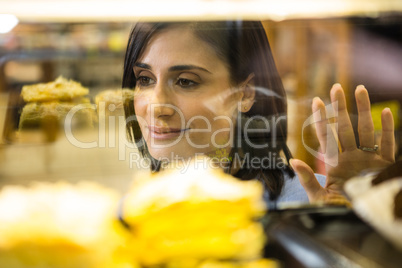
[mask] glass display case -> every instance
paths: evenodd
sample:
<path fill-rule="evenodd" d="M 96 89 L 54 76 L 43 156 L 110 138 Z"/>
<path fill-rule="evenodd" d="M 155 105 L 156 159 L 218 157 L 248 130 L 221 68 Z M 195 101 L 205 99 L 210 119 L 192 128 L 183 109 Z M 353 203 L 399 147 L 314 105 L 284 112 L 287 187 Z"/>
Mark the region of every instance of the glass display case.
<path fill-rule="evenodd" d="M 388 107 L 394 118 L 395 146 L 392 153 L 397 161 L 401 159 L 401 149 L 402 54 L 402 3 L 398 1 L 211 1 L 75 1 L 0 1 L 0 71 L 0 185 L 3 192 L 13 185 L 30 188 L 33 182 L 57 183 L 61 181 L 69 183 L 94 182 L 117 193 L 120 204 L 126 195 L 151 168 L 143 153 L 129 138 L 138 134 L 127 133 L 127 108 L 138 95 L 127 90 L 123 80 L 126 50 L 130 47 L 129 37 L 134 25 L 146 22 L 229 22 L 240 24 L 249 21 L 260 21 L 269 44 L 284 91 L 288 150 L 278 151 L 278 157 L 290 167 L 290 158 L 300 159 L 309 165 L 317 176 L 327 175 L 326 165 L 317 136 L 311 108 L 314 97 L 319 97 L 326 105 L 331 102 L 330 91 L 333 84 L 340 83 L 344 88 L 346 108 L 349 112 L 352 127 L 357 134 L 359 117 L 354 88 L 363 83 L 370 96 L 374 141 L 381 145 L 381 111 Z M 263 257 L 276 260 L 274 264 L 233 264 L 225 267 L 296 267 L 397 267 L 401 262 L 400 249 L 381 235 L 377 229 L 357 216 L 349 203 L 308 204 L 304 202 L 267 202 L 268 209 L 260 219 L 264 227 L 265 242 Z M 190 261 L 176 266 L 153 266 L 152 261 L 143 267 L 222 267 L 218 266 L 197 266 Z M 62 88 L 66 85 L 67 90 L 56 97 L 45 87 Z M 127 229 L 131 228 L 121 216 L 120 207 L 114 215 Z M 237 48 L 238 39 L 228 40 L 228 47 Z M 210 104 L 212 108 L 225 107 L 225 101 Z M 197 95 L 191 101 L 195 107 L 203 98 Z M 37 86 L 31 97 L 26 93 L 31 85 Z M 147 66 L 138 64 L 133 69 L 152 70 Z M 374 166 L 367 166 L 361 176 L 373 170 Z M 193 83 L 188 77 L 179 81 Z M 0 201 L 0 214 L 5 212 Z M 148 83 L 157 79 L 146 77 Z M 336 118 L 330 123 L 342 123 Z M 356 134 L 356 145 L 360 142 Z"/>

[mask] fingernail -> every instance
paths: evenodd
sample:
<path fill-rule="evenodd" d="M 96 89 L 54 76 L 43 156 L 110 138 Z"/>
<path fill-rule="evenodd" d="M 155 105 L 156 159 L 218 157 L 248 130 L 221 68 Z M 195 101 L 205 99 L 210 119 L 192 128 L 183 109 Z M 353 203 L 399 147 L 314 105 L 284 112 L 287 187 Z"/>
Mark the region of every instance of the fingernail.
<path fill-rule="evenodd" d="M 313 108 L 316 108 L 317 104 L 316 105 L 317 100 L 318 102 L 322 100 L 318 97 L 314 97 L 312 101 Z"/>
<path fill-rule="evenodd" d="M 363 85 L 359 85 L 358 84 L 357 89 L 360 88 L 365 89 L 365 86 Z"/>
<path fill-rule="evenodd" d="M 293 170 L 294 168 L 293 163 L 291 163 L 295 160 L 294 159 L 290 159 L 289 162 L 289 163 L 292 168 Z"/>
<path fill-rule="evenodd" d="M 337 86 L 341 87 L 341 84 L 339 83 L 335 83 L 335 85 L 334 83 L 332 87 L 337 87 Z"/>
<path fill-rule="evenodd" d="M 297 167 L 297 163 L 299 160 L 293 158 L 291 159 L 290 159 L 289 163 L 294 170 L 295 170 L 295 164 Z"/>

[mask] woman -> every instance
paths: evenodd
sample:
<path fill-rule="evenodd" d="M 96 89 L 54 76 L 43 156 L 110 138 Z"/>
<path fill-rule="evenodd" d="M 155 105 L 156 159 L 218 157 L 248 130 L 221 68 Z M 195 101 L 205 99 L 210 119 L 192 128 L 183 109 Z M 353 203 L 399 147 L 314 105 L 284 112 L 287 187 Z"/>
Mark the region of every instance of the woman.
<path fill-rule="evenodd" d="M 190 158 L 200 153 L 220 159 L 219 163 L 229 173 L 243 180 L 258 179 L 265 185 L 267 200 L 290 201 L 319 200 L 340 194 L 344 181 L 368 166 L 385 166 L 394 161 L 393 152 L 394 143 L 392 114 L 388 109 L 383 112 L 383 137 L 381 155 L 367 151 L 374 147 L 373 125 L 369 110 L 370 104 L 366 89 L 360 85 L 355 92 L 359 113 L 359 134 L 362 147 L 365 151 L 357 149 L 352 127 L 345 106 L 345 97 L 341 86 L 336 83 L 331 90 L 331 100 L 338 103 L 339 123 L 339 137 L 343 153 L 336 157 L 339 163 L 335 168 L 327 164 L 328 178 L 316 177 L 310 168 L 300 160 L 293 160 L 287 145 L 286 95 L 276 68 L 265 32 L 260 22 L 227 22 L 137 23 L 130 36 L 125 57 L 123 87 L 135 89 L 134 101 L 125 107 L 127 129 L 130 137 L 137 145 L 143 156 L 152 159 L 152 171 L 159 171 L 163 162 Z M 336 139 L 326 133 L 325 105 L 316 97 L 313 101 L 313 112 L 317 112 L 317 132 L 320 143 L 325 152 L 326 163 L 330 163 L 338 149 L 336 143 L 325 142 Z M 298 179 L 294 180 L 294 169 L 298 175 Z"/>

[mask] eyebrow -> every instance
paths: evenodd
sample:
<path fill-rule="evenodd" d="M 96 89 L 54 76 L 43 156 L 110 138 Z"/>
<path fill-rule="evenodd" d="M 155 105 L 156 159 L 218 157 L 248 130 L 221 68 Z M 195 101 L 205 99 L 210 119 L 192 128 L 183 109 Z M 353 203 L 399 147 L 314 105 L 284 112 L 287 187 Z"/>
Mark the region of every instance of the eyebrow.
<path fill-rule="evenodd" d="M 143 63 L 138 63 L 138 62 L 134 64 L 136 67 L 140 67 L 140 68 L 152 70 L 152 67 L 150 65 Z"/>
<path fill-rule="evenodd" d="M 198 66 L 192 65 L 176 65 L 178 66 L 173 66 L 168 69 L 169 72 L 177 71 L 192 70 L 194 69 L 203 71 L 211 74 L 211 72 L 204 68 Z"/>
<path fill-rule="evenodd" d="M 204 68 L 198 66 L 192 65 L 175 65 L 177 66 L 173 66 L 168 69 L 169 72 L 180 71 L 188 70 L 192 70 L 194 69 L 203 71 L 211 74 L 211 72 Z M 152 68 L 149 64 L 137 62 L 137 63 L 133 64 L 137 67 L 145 69 L 152 70 Z"/>

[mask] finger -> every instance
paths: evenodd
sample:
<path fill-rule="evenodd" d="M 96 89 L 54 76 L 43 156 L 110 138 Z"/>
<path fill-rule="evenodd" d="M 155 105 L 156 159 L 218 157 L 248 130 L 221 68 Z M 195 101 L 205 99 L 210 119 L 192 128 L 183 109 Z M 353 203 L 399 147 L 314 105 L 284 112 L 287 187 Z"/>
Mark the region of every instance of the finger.
<path fill-rule="evenodd" d="M 326 164 L 330 164 L 332 158 L 338 156 L 338 143 L 327 118 L 325 105 L 320 98 L 317 97 L 313 99 L 312 109 L 314 120 L 316 124 L 316 129 L 317 137 L 319 141 L 321 149 L 324 154 L 325 158 L 324 160 Z"/>
<path fill-rule="evenodd" d="M 307 164 L 300 160 L 295 159 L 291 159 L 290 164 L 297 174 L 300 182 L 306 192 L 310 202 L 317 201 L 322 194 L 324 190 L 319 183 L 316 178 L 313 171 Z"/>
<path fill-rule="evenodd" d="M 331 100 L 333 108 L 338 114 L 338 134 L 340 142 L 342 149 L 347 151 L 356 149 L 356 144 L 354 132 L 352 126 L 349 115 L 347 111 L 346 102 L 344 92 L 340 84 L 334 84 L 331 90 Z"/>
<path fill-rule="evenodd" d="M 359 141 L 361 146 L 372 148 L 374 147 L 374 125 L 371 114 L 370 101 L 369 96 L 367 91 L 363 85 L 359 85 L 355 91 L 355 95 L 358 111 L 358 125 Z"/>
<path fill-rule="evenodd" d="M 321 147 L 323 152 L 325 152 L 327 144 L 326 139 L 328 133 L 327 131 L 327 127 L 328 121 L 326 117 L 326 111 L 325 106 L 321 99 L 319 97 L 315 97 L 313 100 L 312 107 L 312 111 L 314 120 L 316 127 L 317 138 L 318 138 Z"/>
<path fill-rule="evenodd" d="M 385 108 L 382 112 L 381 116 L 382 126 L 381 148 L 381 156 L 386 160 L 393 162 L 395 161 L 395 157 L 394 150 L 395 145 L 394 126 L 394 122 L 392 113 L 390 109 L 389 108 Z"/>

